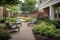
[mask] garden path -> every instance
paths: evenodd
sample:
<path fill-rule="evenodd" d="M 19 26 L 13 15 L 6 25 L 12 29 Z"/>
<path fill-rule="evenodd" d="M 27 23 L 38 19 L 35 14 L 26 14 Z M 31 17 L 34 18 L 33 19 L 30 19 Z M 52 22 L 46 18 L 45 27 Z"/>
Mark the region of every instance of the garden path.
<path fill-rule="evenodd" d="M 12 39 L 9 40 L 35 40 L 31 27 L 29 27 L 26 25 L 28 24 L 23 22 L 22 25 L 22 27 L 20 27 L 20 32 L 14 33 L 12 35 Z"/>

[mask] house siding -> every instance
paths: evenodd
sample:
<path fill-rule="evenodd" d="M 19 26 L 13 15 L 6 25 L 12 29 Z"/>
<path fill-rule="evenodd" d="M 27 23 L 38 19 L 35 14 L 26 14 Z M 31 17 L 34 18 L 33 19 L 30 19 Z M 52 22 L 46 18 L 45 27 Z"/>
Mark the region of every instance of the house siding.
<path fill-rule="evenodd" d="M 60 0 L 49 0 L 45 1 L 45 2 L 40 4 L 39 9 L 40 10 L 47 7 L 55 4 L 60 2 Z"/>
<path fill-rule="evenodd" d="M 38 4 L 39 5 L 38 8 L 39 8 L 39 10 L 43 10 L 45 13 L 49 13 L 49 16 L 51 20 L 54 20 L 55 19 L 55 8 L 58 7 L 58 5 L 60 5 L 60 0 L 42 0 L 42 3 L 41 4 Z M 57 6 L 56 5 L 57 4 Z M 60 7 L 60 6 L 59 7 Z"/>

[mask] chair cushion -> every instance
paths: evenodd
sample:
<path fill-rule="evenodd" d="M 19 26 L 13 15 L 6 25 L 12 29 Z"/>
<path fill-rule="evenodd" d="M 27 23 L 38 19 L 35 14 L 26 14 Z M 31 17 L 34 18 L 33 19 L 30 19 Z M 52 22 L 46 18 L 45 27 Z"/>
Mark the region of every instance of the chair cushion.
<path fill-rule="evenodd" d="M 14 28 L 12 29 L 16 28 L 16 25 L 15 25 L 11 27 Z"/>

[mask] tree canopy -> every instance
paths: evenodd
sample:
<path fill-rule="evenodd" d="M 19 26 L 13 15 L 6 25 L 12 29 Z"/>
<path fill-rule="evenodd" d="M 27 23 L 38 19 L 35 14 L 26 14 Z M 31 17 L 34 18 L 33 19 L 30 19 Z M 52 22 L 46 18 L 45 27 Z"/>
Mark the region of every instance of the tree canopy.
<path fill-rule="evenodd" d="M 3 8 L 3 13 L 6 21 L 6 11 L 7 7 L 12 6 L 10 7 L 15 6 L 18 4 L 20 4 L 21 1 L 17 0 L 0 0 L 0 6 L 4 7 Z M 15 11 L 15 8 L 13 8 L 11 9 Z"/>
<path fill-rule="evenodd" d="M 15 6 L 10 7 L 12 6 L 9 7 L 7 8 L 11 10 L 8 10 L 14 12 L 12 13 L 16 13 L 21 10 L 17 7 Z"/>
<path fill-rule="evenodd" d="M 26 11 L 33 12 L 35 11 L 36 0 L 24 0 L 24 3 L 22 3 L 21 8 L 22 11 Z"/>
<path fill-rule="evenodd" d="M 0 5 L 2 6 L 11 5 L 15 5 L 20 3 L 20 1 L 18 0 L 0 0 Z"/>

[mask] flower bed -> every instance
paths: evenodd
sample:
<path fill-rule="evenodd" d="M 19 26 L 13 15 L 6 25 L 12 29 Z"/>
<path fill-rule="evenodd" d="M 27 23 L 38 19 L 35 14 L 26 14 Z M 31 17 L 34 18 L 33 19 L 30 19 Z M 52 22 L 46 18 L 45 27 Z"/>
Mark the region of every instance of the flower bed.
<path fill-rule="evenodd" d="M 43 35 L 37 34 L 34 33 L 35 39 L 38 40 L 60 40 L 60 37 L 48 37 Z"/>
<path fill-rule="evenodd" d="M 37 40 L 60 40 L 60 30 L 55 28 L 57 27 L 56 26 L 52 24 L 47 23 L 47 22 L 42 21 L 34 27 L 33 30 L 35 37 Z"/>

